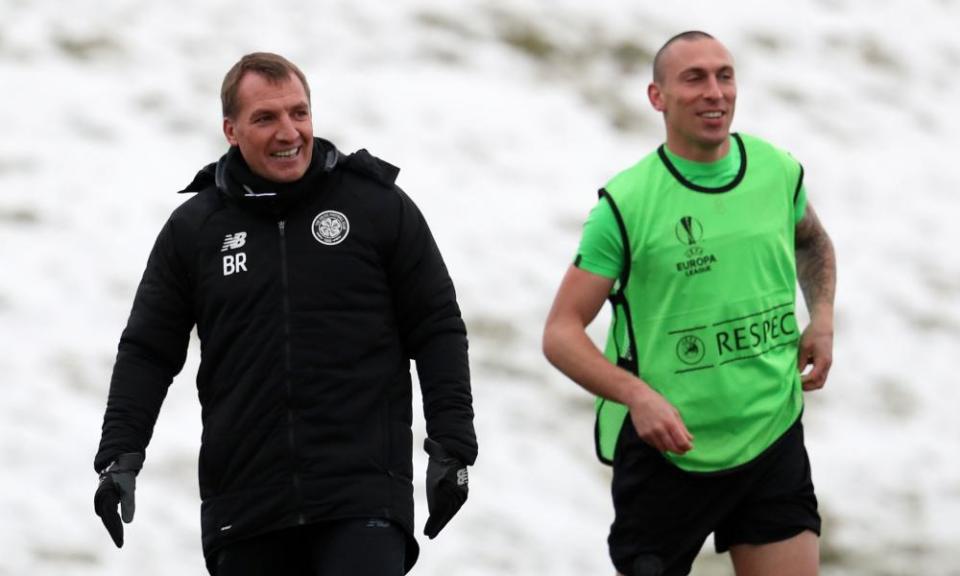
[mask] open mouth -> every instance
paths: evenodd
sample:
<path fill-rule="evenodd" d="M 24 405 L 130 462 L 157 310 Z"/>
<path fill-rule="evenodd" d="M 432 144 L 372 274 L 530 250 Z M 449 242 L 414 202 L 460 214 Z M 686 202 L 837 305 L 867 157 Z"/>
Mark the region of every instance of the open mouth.
<path fill-rule="evenodd" d="M 271 153 L 271 157 L 279 158 L 284 159 L 292 158 L 298 155 L 302 147 L 297 147 L 291 149 L 279 151 Z"/>
<path fill-rule="evenodd" d="M 702 112 L 697 115 L 701 117 L 710 120 L 717 120 L 723 117 L 725 113 L 721 111 L 709 111 L 707 112 Z"/>

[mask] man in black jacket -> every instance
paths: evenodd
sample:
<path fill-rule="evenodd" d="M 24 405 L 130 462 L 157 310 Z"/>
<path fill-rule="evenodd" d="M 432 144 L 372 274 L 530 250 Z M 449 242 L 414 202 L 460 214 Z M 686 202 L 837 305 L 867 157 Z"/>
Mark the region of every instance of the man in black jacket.
<path fill-rule="evenodd" d="M 95 466 L 101 476 L 94 507 L 118 547 L 123 545 L 123 522 L 133 520 L 135 482 L 167 388 L 184 363 L 191 329 L 196 326 L 202 349 L 197 384 L 203 423 L 199 470 L 204 558 L 212 575 L 223 576 L 264 574 L 401 575 L 414 564 L 419 550 L 413 537 L 412 404 L 409 359 L 416 360 L 426 420 L 428 518 L 424 532 L 433 539 L 467 497 L 467 469 L 477 456 L 465 332 L 452 282 L 424 218 L 409 197 L 393 183 L 399 169 L 362 151 L 343 157 L 331 143 L 313 136 L 309 86 L 300 69 L 275 54 L 257 53 L 244 56 L 226 75 L 222 90 L 223 128 L 231 149 L 217 162 L 202 169 L 184 192 L 196 193 L 174 211 L 156 240 L 119 345 Z"/>

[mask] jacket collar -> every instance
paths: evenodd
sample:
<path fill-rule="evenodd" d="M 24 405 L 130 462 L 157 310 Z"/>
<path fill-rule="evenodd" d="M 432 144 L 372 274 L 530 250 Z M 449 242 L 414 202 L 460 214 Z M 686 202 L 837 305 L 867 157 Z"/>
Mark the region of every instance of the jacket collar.
<path fill-rule="evenodd" d="M 213 186 L 223 195 L 235 198 L 247 196 L 247 191 L 237 186 L 230 186 L 227 170 L 231 162 L 244 162 L 236 147 L 231 147 L 217 162 L 211 163 L 201 168 L 190 183 L 178 193 L 196 193 Z M 337 166 L 341 159 L 341 155 L 335 146 L 329 141 L 319 138 L 314 138 L 314 146 L 313 161 L 304 178 L 330 172 Z"/>

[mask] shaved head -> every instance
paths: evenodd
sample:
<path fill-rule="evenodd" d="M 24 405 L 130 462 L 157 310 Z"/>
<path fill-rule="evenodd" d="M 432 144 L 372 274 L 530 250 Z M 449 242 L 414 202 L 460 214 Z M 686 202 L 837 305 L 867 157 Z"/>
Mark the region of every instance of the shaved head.
<path fill-rule="evenodd" d="M 667 52 L 672 45 L 679 41 L 690 41 L 702 39 L 715 39 L 712 35 L 702 31 L 693 30 L 680 33 L 672 37 L 666 41 L 656 54 L 653 61 L 653 81 L 660 84 L 664 79 L 663 61 Z"/>

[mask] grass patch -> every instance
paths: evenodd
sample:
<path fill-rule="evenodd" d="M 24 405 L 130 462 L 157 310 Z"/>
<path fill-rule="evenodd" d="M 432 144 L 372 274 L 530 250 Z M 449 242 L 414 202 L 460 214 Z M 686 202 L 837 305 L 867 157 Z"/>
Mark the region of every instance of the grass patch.
<path fill-rule="evenodd" d="M 597 109 L 616 131 L 628 133 L 642 132 L 650 127 L 640 107 L 646 101 L 633 102 L 625 87 L 634 83 L 639 75 L 648 73 L 654 57 L 654 51 L 634 38 L 643 37 L 642 30 L 620 37 L 608 35 L 602 29 L 585 22 L 567 22 L 556 19 L 546 22 L 532 16 L 521 16 L 494 11 L 490 15 L 497 39 L 535 65 L 542 78 L 548 82 L 566 84 L 581 96 L 587 104 Z"/>
<path fill-rule="evenodd" d="M 639 132 L 649 127 L 648 123 L 642 111 L 635 105 L 630 102 L 619 92 L 608 86 L 583 88 L 583 96 L 587 103 L 602 111 L 610 123 L 612 127 L 621 132 Z"/>
<path fill-rule="evenodd" d="M 552 41 L 544 31 L 529 23 L 514 20 L 506 22 L 499 30 L 499 38 L 508 46 L 530 58 L 540 61 L 550 60 L 557 56 L 559 49 Z"/>
<path fill-rule="evenodd" d="M 54 563 L 92 566 L 100 563 L 99 559 L 94 553 L 83 550 L 57 549 L 51 548 L 35 548 L 32 553 L 38 561 L 46 563 Z"/>
<path fill-rule="evenodd" d="M 464 39 L 474 40 L 478 38 L 478 34 L 466 25 L 461 20 L 448 15 L 430 11 L 423 11 L 416 14 L 415 21 L 423 27 L 443 31 Z"/>
<path fill-rule="evenodd" d="M 66 56 L 77 61 L 91 61 L 116 55 L 122 52 L 122 47 L 112 37 L 102 34 L 87 36 L 75 36 L 64 33 L 55 33 L 52 40 L 55 47 Z"/>
<path fill-rule="evenodd" d="M 520 334 L 516 327 L 509 321 L 504 319 L 487 316 L 481 316 L 465 319 L 465 323 L 467 327 L 468 337 L 487 341 L 499 345 L 508 345 L 516 343 L 520 338 Z"/>
<path fill-rule="evenodd" d="M 747 41 L 762 52 L 780 52 L 783 47 L 781 40 L 776 36 L 761 32 L 756 32 L 748 35 Z"/>
<path fill-rule="evenodd" d="M 902 75 L 905 71 L 903 64 L 881 43 L 872 37 L 865 37 L 860 40 L 858 47 L 859 55 L 862 61 L 870 67 L 888 73 Z"/>
<path fill-rule="evenodd" d="M 40 218 L 38 214 L 34 209 L 19 207 L 17 208 L 0 208 L 0 223 L 7 223 L 17 225 L 35 225 L 40 222 Z"/>
<path fill-rule="evenodd" d="M 648 49 L 632 41 L 626 40 L 615 42 L 607 49 L 614 62 L 616 62 L 621 73 L 626 74 L 634 74 L 643 69 L 652 67 L 654 53 Z"/>
<path fill-rule="evenodd" d="M 770 88 L 770 93 L 776 98 L 789 105 L 802 105 L 807 102 L 807 98 L 805 94 L 796 88 L 780 85 L 782 86 L 774 86 Z"/>

